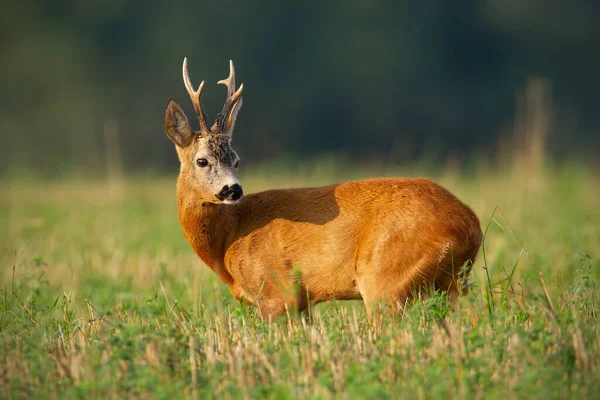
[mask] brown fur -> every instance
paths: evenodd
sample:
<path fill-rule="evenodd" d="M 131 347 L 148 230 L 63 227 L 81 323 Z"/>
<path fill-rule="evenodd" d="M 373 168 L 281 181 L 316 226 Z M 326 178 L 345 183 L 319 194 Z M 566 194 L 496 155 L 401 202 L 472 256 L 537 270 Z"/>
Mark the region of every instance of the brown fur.
<path fill-rule="evenodd" d="M 371 179 L 318 188 L 275 190 L 245 196 L 236 206 L 195 202 L 183 184 L 178 186 L 179 217 L 185 236 L 201 259 L 228 285 L 235 298 L 257 304 L 264 319 L 284 314 L 286 304 L 302 311 L 310 304 L 333 299 L 364 299 L 368 310 L 379 300 L 384 300 L 399 311 L 415 291 L 429 286 L 448 291 L 453 299 L 464 291 L 460 279 L 461 267 L 468 262 L 474 262 L 482 237 L 478 219 L 474 213 L 445 189 L 426 179 Z M 294 267 L 300 271 L 301 281 L 297 282 Z"/>
<path fill-rule="evenodd" d="M 185 236 L 198 256 L 227 284 L 235 298 L 256 305 L 265 320 L 282 315 L 288 306 L 302 311 L 312 304 L 333 299 L 363 299 L 370 315 L 381 301 L 401 313 L 407 300 L 424 288 L 447 291 L 452 301 L 467 290 L 464 284 L 481 243 L 482 235 L 477 215 L 447 190 L 426 179 L 370 179 L 314 188 L 272 190 L 245 196 L 236 204 L 225 204 L 214 196 L 226 185 L 238 184 L 233 172 L 239 159 L 231 147 L 233 126 L 242 102 L 242 85 L 236 93 L 234 64 L 230 62 L 230 77 L 222 82 L 228 86 L 226 105 L 212 130 L 201 122 L 201 132 L 194 132 L 180 107 L 171 99 L 165 111 L 165 129 L 169 138 L 175 143 L 181 166 L 177 187 L 178 215 Z M 202 116 L 200 91 L 187 90 Z M 191 87 L 184 60 L 184 82 Z M 208 161 L 210 165 L 198 166 L 198 161 Z"/>

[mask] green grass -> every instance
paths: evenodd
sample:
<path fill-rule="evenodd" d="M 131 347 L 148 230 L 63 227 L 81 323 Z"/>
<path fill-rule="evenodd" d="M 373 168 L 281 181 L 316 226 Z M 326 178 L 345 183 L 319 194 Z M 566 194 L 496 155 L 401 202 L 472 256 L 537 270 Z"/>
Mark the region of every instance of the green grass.
<path fill-rule="evenodd" d="M 209 269 L 198 260 L 180 232 L 175 209 L 175 179 L 140 177 L 118 182 L 67 180 L 52 183 L 12 180 L 0 183 L 0 397 L 7 398 L 297 398 L 595 398 L 600 388 L 599 304 L 596 283 L 600 277 L 600 178 L 578 167 L 533 174 L 478 172 L 465 176 L 453 171 L 433 177 L 474 208 L 486 229 L 485 258 L 480 254 L 470 279 L 471 291 L 452 312 L 444 297 L 435 295 L 425 301 L 416 301 L 402 319 L 389 318 L 381 328 L 372 327 L 360 302 L 335 302 L 316 306 L 311 326 L 293 314 L 270 325 L 260 321 L 254 311 L 237 303 Z M 241 176 L 247 192 L 286 186 L 306 186 L 371 175 L 405 175 L 407 171 L 371 170 L 351 174 L 324 164 L 326 173 L 315 167 L 288 173 L 268 173 L 268 168 Z"/>

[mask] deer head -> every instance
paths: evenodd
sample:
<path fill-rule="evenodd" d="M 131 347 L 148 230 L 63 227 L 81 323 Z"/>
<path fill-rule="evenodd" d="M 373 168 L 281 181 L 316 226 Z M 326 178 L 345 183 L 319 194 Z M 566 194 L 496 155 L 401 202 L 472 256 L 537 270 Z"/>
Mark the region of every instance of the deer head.
<path fill-rule="evenodd" d="M 243 194 L 242 188 L 235 175 L 239 162 L 239 157 L 231 146 L 232 136 L 236 118 L 242 104 L 243 83 L 236 91 L 234 63 L 230 60 L 230 73 L 228 78 L 217 83 L 227 85 L 227 97 L 221 112 L 212 126 L 208 126 L 206 116 L 203 110 L 201 97 L 205 82 L 203 80 L 196 91 L 190 80 L 187 67 L 187 58 L 183 59 L 183 78 L 185 86 L 192 101 L 199 123 L 199 131 L 193 131 L 184 112 L 173 99 L 169 99 L 165 110 L 164 123 L 165 131 L 170 140 L 175 144 L 180 163 L 180 182 L 202 202 L 232 204 L 237 203 Z"/>

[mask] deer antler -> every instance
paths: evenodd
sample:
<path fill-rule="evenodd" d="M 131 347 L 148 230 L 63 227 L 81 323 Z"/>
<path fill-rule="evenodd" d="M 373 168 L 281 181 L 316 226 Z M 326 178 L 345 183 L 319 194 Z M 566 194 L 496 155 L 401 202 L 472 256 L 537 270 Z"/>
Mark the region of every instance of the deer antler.
<path fill-rule="evenodd" d="M 218 81 L 218 84 L 223 84 L 227 86 L 228 91 L 227 95 L 227 99 L 229 99 L 233 102 L 240 96 L 243 90 L 243 83 L 236 92 L 235 85 L 235 70 L 232 59 L 230 61 L 230 73 L 228 78 L 223 80 Z"/>
<path fill-rule="evenodd" d="M 189 76 L 187 65 L 187 57 L 185 57 L 183 63 L 183 78 L 185 86 L 191 99 L 200 124 L 201 132 L 211 132 L 206 121 L 206 116 L 203 110 L 202 105 L 202 99 L 201 97 L 205 82 L 203 80 L 200 84 L 197 91 L 194 88 Z"/>
<path fill-rule="evenodd" d="M 227 86 L 227 97 L 221 112 L 218 116 L 213 127 L 213 131 L 221 133 L 226 133 L 231 134 L 231 133 L 237 112 L 241 106 L 242 100 L 243 82 L 236 92 L 235 75 L 235 69 L 232 60 L 230 60 L 230 73 L 227 79 L 218 81 L 218 84 L 222 84 Z"/>

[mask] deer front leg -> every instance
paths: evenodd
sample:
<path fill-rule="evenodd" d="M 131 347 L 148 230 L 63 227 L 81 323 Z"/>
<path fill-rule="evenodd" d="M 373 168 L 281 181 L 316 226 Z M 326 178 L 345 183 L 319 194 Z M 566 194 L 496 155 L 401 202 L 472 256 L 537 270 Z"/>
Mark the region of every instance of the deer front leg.
<path fill-rule="evenodd" d="M 251 306 L 256 308 L 261 319 L 267 322 L 272 321 L 286 313 L 286 301 L 283 299 L 275 298 L 271 298 L 264 295 L 254 296 L 245 291 L 236 281 L 229 286 L 229 289 L 233 297 L 246 305 Z M 288 306 L 291 306 L 288 302 Z"/>
<path fill-rule="evenodd" d="M 260 316 L 263 321 L 269 322 L 273 321 L 277 318 L 284 315 L 286 312 L 286 302 L 281 299 L 266 299 L 262 297 L 254 304 L 258 310 Z"/>

